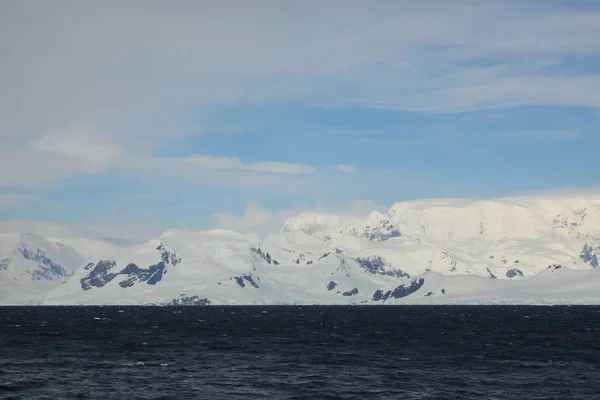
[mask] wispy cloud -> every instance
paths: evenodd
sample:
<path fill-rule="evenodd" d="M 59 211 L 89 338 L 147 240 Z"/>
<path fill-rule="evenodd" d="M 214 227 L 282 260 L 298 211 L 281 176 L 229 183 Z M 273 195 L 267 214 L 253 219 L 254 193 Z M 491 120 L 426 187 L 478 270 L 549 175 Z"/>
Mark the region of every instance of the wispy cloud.
<path fill-rule="evenodd" d="M 39 153 L 48 153 L 56 155 L 60 157 L 65 157 L 76 164 L 76 166 L 90 173 L 97 172 L 103 172 L 118 162 L 121 155 L 122 151 L 118 145 L 106 137 L 95 132 L 82 132 L 64 132 L 45 134 L 38 138 L 29 142 L 27 147 Z"/>
<path fill-rule="evenodd" d="M 308 174 L 316 172 L 316 169 L 313 167 L 308 165 L 287 163 L 283 162 L 268 161 L 264 162 L 252 163 L 247 165 L 247 169 L 254 171 L 265 172 L 279 173 L 286 174 Z"/>
<path fill-rule="evenodd" d="M 201 155 L 196 155 L 191 156 L 182 158 L 182 160 L 194 165 L 210 169 L 221 170 L 227 170 L 244 169 L 245 167 L 244 163 L 237 158 L 221 156 Z"/>
<path fill-rule="evenodd" d="M 37 186 L 42 185 L 47 186 L 62 178 L 76 175 L 103 174 L 119 166 L 122 161 L 123 150 L 110 137 L 94 131 L 78 130 L 64 132 L 43 134 L 28 140 L 9 140 L 9 138 L 0 136 L 0 187 L 12 186 L 16 187 Z"/>
<path fill-rule="evenodd" d="M 332 164 L 331 169 L 348 173 L 355 173 L 356 171 L 356 167 L 353 165 L 343 164 L 339 164 L 341 165 L 333 165 Z"/>
<path fill-rule="evenodd" d="M 177 179 L 182 183 L 190 180 L 212 185 L 231 187 L 248 188 L 281 185 L 284 179 L 299 187 L 301 182 L 293 179 L 284 178 L 285 175 L 306 175 L 316 173 L 316 169 L 309 165 L 276 161 L 267 161 L 246 163 L 235 157 L 194 154 L 189 156 L 177 156 L 145 154 L 134 148 L 124 149 L 108 135 L 95 131 L 72 131 L 44 134 L 25 141 L 7 141 L 0 138 L 0 181 L 0 187 L 26 187 L 43 185 L 48 186 L 61 179 L 72 176 L 117 172 L 125 177 L 134 177 L 138 179 L 152 179 L 156 176 L 168 176 L 170 180 Z"/>
<path fill-rule="evenodd" d="M 315 168 L 308 165 L 274 161 L 269 161 L 250 163 L 245 164 L 238 158 L 222 156 L 202 155 L 197 154 L 181 159 L 195 165 L 217 170 L 246 170 L 260 172 L 266 172 L 286 174 L 304 174 L 317 172 Z"/>
<path fill-rule="evenodd" d="M 124 241 L 129 241 L 135 243 L 139 243 L 159 234 L 163 231 L 154 227 L 140 226 L 130 227 L 101 225 L 77 223 L 59 222 L 39 221 L 23 219 L 14 219 L 12 220 L 0 220 L 0 233 L 21 233 L 30 232 L 49 237 L 81 237 L 99 240 L 106 240 L 115 242 Z"/>
<path fill-rule="evenodd" d="M 456 1 L 433 0 L 426 2 L 398 1 L 373 4 L 335 1 L 322 2 L 270 3 L 196 2 L 192 4 L 105 1 L 95 4 L 60 1 L 36 6 L 35 12 L 25 3 L 13 2 L 4 7 L 0 22 L 0 47 L 2 51 L 0 111 L 3 132 L 48 131 L 76 122 L 98 125 L 109 123 L 122 125 L 136 121 L 137 127 L 128 134 L 174 128 L 169 123 L 188 106 L 230 101 L 294 100 L 313 104 L 354 105 L 434 112 L 449 112 L 487 108 L 511 107 L 526 104 L 560 104 L 599 107 L 597 55 L 600 50 L 600 10 L 596 7 L 576 7 L 572 2 Z M 573 55 L 589 56 L 588 71 L 575 75 L 569 72 Z M 138 13 L 141 6 L 146 10 L 142 18 Z M 89 21 L 83 28 L 76 21 Z M 219 21 L 227 21 L 227 29 Z"/>

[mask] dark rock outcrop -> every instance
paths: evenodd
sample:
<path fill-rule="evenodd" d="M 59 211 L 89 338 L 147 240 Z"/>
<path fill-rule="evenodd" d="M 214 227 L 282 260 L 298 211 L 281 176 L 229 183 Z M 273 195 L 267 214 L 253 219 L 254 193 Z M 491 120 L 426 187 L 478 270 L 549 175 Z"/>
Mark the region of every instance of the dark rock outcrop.
<path fill-rule="evenodd" d="M 298 257 L 295 261 L 296 264 L 300 264 L 303 263 L 307 265 L 309 265 L 313 263 L 312 260 L 308 260 L 306 255 L 302 253 L 300 253 Z M 311 254 L 309 253 L 308 253 L 309 255 Z"/>
<path fill-rule="evenodd" d="M 141 268 L 137 265 L 133 263 L 129 263 L 126 267 L 117 272 L 112 272 L 116 266 L 116 262 L 111 260 L 101 260 L 97 264 L 91 263 L 86 265 L 84 269 L 91 272 L 79 281 L 84 290 L 88 290 L 94 287 L 101 288 L 118 277 L 123 278 L 119 283 L 119 287 L 126 288 L 131 287 L 138 283 L 143 282 L 149 285 L 155 285 L 161 281 L 163 277 L 167 272 L 167 266 L 170 265 L 174 267 L 182 261 L 175 253 L 170 251 L 161 243 L 156 249 L 160 254 L 161 261 L 146 268 Z"/>
<path fill-rule="evenodd" d="M 347 297 L 352 296 L 353 296 L 359 293 L 359 292 L 358 288 L 353 288 L 352 290 L 348 291 L 342 293 L 342 295 Z"/>
<path fill-rule="evenodd" d="M 374 226 L 365 226 L 365 229 L 360 235 L 370 240 L 375 241 L 384 241 L 396 237 L 400 237 L 401 233 L 399 229 L 388 219 L 381 219 L 378 225 Z"/>
<path fill-rule="evenodd" d="M 425 281 L 423 278 L 419 278 L 419 280 L 412 281 L 409 286 L 401 285 L 392 291 L 391 296 L 396 299 L 406 297 L 412 294 L 418 290 L 422 287 Z"/>
<path fill-rule="evenodd" d="M 174 299 L 166 305 L 171 306 L 178 306 L 182 305 L 186 306 L 190 305 L 199 306 L 206 306 L 211 304 L 210 300 L 206 298 L 201 298 L 198 296 L 187 296 L 183 294 L 178 298 Z"/>
<path fill-rule="evenodd" d="M 520 276 L 520 277 L 524 277 L 524 275 L 522 271 L 516 268 L 511 268 L 513 269 L 508 270 L 505 275 L 509 278 L 514 278 Z"/>
<path fill-rule="evenodd" d="M 180 263 L 181 263 L 181 258 L 179 257 L 174 253 L 167 250 L 165 246 L 162 244 L 157 247 L 157 251 L 161 251 L 161 257 L 162 261 L 166 264 L 170 264 L 174 266 L 175 266 Z"/>
<path fill-rule="evenodd" d="M 404 284 L 397 287 L 392 291 L 390 290 L 384 293 L 381 289 L 376 291 L 373 295 L 372 300 L 377 302 L 378 301 L 385 301 L 391 297 L 395 299 L 406 297 L 414 293 L 420 289 L 423 285 L 425 281 L 424 278 L 420 278 L 411 282 L 408 286 Z"/>
<path fill-rule="evenodd" d="M 159 263 L 148 268 L 148 273 L 147 271 L 148 277 L 146 283 L 150 285 L 154 285 L 159 282 L 160 282 L 163 276 L 166 271 L 166 267 L 164 262 Z"/>
<path fill-rule="evenodd" d="M 238 285 L 243 288 L 246 286 L 244 281 L 242 277 L 236 277 L 238 276 L 234 277 L 235 280 Z"/>
<path fill-rule="evenodd" d="M 274 263 L 272 264 L 278 265 L 280 264 L 277 260 L 273 259 L 269 253 L 268 252 L 264 252 L 260 247 L 251 247 L 251 251 L 256 254 L 259 258 L 265 261 L 269 264 Z"/>
<path fill-rule="evenodd" d="M 372 300 L 377 301 L 383 301 L 387 300 L 390 296 L 392 292 L 389 289 L 388 291 L 384 293 L 383 290 L 377 290 L 373 295 Z"/>
<path fill-rule="evenodd" d="M 327 286 L 327 290 L 330 291 L 334 289 L 337 285 L 337 283 L 333 281 L 330 281 L 328 285 Z"/>
<path fill-rule="evenodd" d="M 138 282 L 144 282 L 150 285 L 155 285 L 162 280 L 167 265 L 162 261 L 147 268 L 139 268 L 136 264 L 130 263 L 123 269 L 117 273 L 108 272 L 116 266 L 116 261 L 104 260 L 97 263 L 87 276 L 80 280 L 81 285 L 84 290 L 88 290 L 94 287 L 99 288 L 104 286 L 119 276 L 126 277 L 123 281 L 119 282 L 119 286 L 126 288 L 134 286 Z"/>
<path fill-rule="evenodd" d="M 160 281 L 165 271 L 166 266 L 164 261 L 151 266 L 146 269 L 141 269 L 136 265 L 132 263 L 128 264 L 123 270 L 119 272 L 119 275 L 125 275 L 129 278 L 135 278 L 141 282 L 146 282 L 147 284 L 154 285 Z"/>
<path fill-rule="evenodd" d="M 246 287 L 246 282 L 252 286 L 256 288 L 260 288 L 256 280 L 259 280 L 258 277 L 254 277 L 253 274 L 242 274 L 241 276 L 237 276 L 233 278 L 239 286 L 243 288 Z"/>
<path fill-rule="evenodd" d="M 108 273 L 116 265 L 116 261 L 106 260 L 100 260 L 95 266 L 86 277 L 82 278 L 80 282 L 82 289 L 87 291 L 93 287 L 99 288 L 102 287 L 114 279 L 118 274 L 114 273 Z"/>
<path fill-rule="evenodd" d="M 594 251 L 591 245 L 587 244 L 585 244 L 580 255 L 581 260 L 582 260 L 587 263 L 592 267 L 594 268 L 598 268 L 599 264 L 598 257 Z"/>
<path fill-rule="evenodd" d="M 395 269 L 390 266 L 384 259 L 378 256 L 373 257 L 365 258 L 356 258 L 355 260 L 359 265 L 363 269 L 372 274 L 380 275 L 391 276 L 399 278 L 410 278 L 410 275 L 399 269 Z"/>
<path fill-rule="evenodd" d="M 121 288 L 126 288 L 134 286 L 134 285 L 137 281 L 137 279 L 135 277 L 131 277 L 123 281 L 119 282 L 119 286 L 123 287 Z"/>

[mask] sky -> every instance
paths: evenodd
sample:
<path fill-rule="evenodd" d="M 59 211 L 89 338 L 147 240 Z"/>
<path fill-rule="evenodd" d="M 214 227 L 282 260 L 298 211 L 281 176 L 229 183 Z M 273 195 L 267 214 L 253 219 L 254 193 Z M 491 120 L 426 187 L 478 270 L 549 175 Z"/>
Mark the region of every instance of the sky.
<path fill-rule="evenodd" d="M 387 207 L 397 201 L 430 197 L 492 197 L 559 190 L 600 188 L 600 3 L 593 1 L 524 0 L 324 1 L 104 1 L 100 2 L 7 0 L 0 3 L 0 224 L 28 221 L 86 226 L 109 226 L 155 232 L 174 227 L 194 229 L 216 227 L 255 231 L 273 230 L 288 216 L 307 210 L 361 214 Z"/>

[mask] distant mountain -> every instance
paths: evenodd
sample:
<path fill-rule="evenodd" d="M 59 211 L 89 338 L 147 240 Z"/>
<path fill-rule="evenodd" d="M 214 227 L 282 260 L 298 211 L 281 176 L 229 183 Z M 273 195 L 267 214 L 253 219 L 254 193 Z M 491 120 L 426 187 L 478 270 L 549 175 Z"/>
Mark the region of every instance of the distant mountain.
<path fill-rule="evenodd" d="M 600 303 L 598 259 L 600 252 L 600 196 L 570 198 L 540 198 L 528 197 L 478 201 L 455 199 L 414 201 L 397 203 L 385 214 L 374 212 L 363 219 L 338 215 L 301 214 L 285 222 L 280 233 L 263 238 L 224 230 L 198 231 L 171 230 L 139 246 L 108 251 L 77 269 L 67 281 L 41 296 L 39 301 L 48 304 L 296 304 L 511 303 Z"/>
<path fill-rule="evenodd" d="M 0 301 L 13 298 L 18 302 L 22 299 L 40 298 L 40 292 L 46 291 L 67 280 L 75 270 L 82 266 L 87 258 L 94 259 L 100 254 L 106 254 L 113 246 L 97 241 L 80 238 L 44 238 L 34 233 L 0 233 Z"/>
<path fill-rule="evenodd" d="M 21 281 L 26 280 L 51 280 L 64 278 L 70 275 L 69 268 L 63 265 L 60 261 L 61 255 L 61 249 L 42 238 L 33 234 L 0 234 L 0 274 L 2 274 L 3 282 L 7 280 Z M 67 259 L 74 254 L 66 254 Z M 62 252 L 67 252 L 66 247 Z"/>

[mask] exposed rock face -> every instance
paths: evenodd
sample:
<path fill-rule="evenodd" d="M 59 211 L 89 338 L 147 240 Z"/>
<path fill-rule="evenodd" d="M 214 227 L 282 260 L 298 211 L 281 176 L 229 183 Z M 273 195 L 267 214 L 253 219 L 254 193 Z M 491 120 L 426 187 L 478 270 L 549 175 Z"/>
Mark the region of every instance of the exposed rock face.
<path fill-rule="evenodd" d="M 130 263 L 122 270 L 117 273 L 113 273 L 109 272 L 112 268 L 116 266 L 116 261 L 104 260 L 97 263 L 88 275 L 80 280 L 81 285 L 84 290 L 88 290 L 94 287 L 99 288 L 104 286 L 119 276 L 123 276 L 126 278 L 118 284 L 124 288 L 130 287 L 134 285 L 138 282 L 144 282 L 150 285 L 154 285 L 160 282 L 165 272 L 166 265 L 163 261 L 147 268 L 139 268 L 136 264 Z"/>
<path fill-rule="evenodd" d="M 256 254 L 259 258 L 259 259 L 263 260 L 269 264 L 273 263 L 274 265 L 278 265 L 280 264 L 277 260 L 273 259 L 269 253 L 264 251 L 259 247 L 251 247 L 251 251 Z"/>
<path fill-rule="evenodd" d="M 516 268 L 511 268 L 513 269 L 508 270 L 505 275 L 509 278 L 522 277 L 524 277 L 524 275 L 522 271 Z"/>
<path fill-rule="evenodd" d="M 121 271 L 118 275 L 127 275 L 128 278 L 135 278 L 141 282 L 145 282 L 150 285 L 154 285 L 160 281 L 165 271 L 166 266 L 164 261 L 151 266 L 146 269 L 142 269 L 134 264 L 130 264 Z"/>
<path fill-rule="evenodd" d="M 400 231 L 389 219 L 381 219 L 377 225 L 373 226 L 366 226 L 364 231 L 361 236 L 368 238 L 369 240 L 378 241 L 384 241 L 394 237 L 398 237 L 402 235 Z"/>
<path fill-rule="evenodd" d="M 348 291 L 342 293 L 342 295 L 347 297 L 352 296 L 353 296 L 359 293 L 359 292 L 358 288 L 353 288 L 352 290 Z"/>
<path fill-rule="evenodd" d="M 328 285 L 327 286 L 327 290 L 330 291 L 334 289 L 337 285 L 337 283 L 333 281 L 330 281 Z"/>
<path fill-rule="evenodd" d="M 362 258 L 356 258 L 355 260 L 359 265 L 362 268 L 372 274 L 381 275 L 391 276 L 401 278 L 410 278 L 410 275 L 399 269 L 395 269 L 381 257 L 375 256 L 376 257 Z"/>
<path fill-rule="evenodd" d="M 164 264 L 171 264 L 172 266 L 176 266 L 177 264 L 181 263 L 181 258 L 179 257 L 174 253 L 167 250 L 165 246 L 162 244 L 157 247 L 157 251 L 161 251 L 161 258 Z"/>
<path fill-rule="evenodd" d="M 18 250 L 26 260 L 35 261 L 40 267 L 33 276 L 33 279 L 38 279 L 52 280 L 57 278 L 70 276 L 69 274 L 62 265 L 51 260 L 45 252 L 38 248 L 33 249 L 29 248 L 22 244 L 18 249 Z M 0 260 L 0 268 L 6 268 L 10 262 L 10 259 Z"/>
<path fill-rule="evenodd" d="M 388 299 L 391 294 L 391 290 L 388 290 L 388 291 L 384 293 L 384 291 L 380 289 L 373 294 L 372 300 L 375 301 L 384 301 Z"/>
<path fill-rule="evenodd" d="M 206 298 L 201 298 L 198 296 L 187 296 L 183 294 L 178 298 L 174 299 L 167 305 L 172 306 L 178 306 L 182 305 L 186 306 L 190 305 L 199 306 L 206 306 L 211 304 L 210 300 Z"/>
<path fill-rule="evenodd" d="M 240 276 L 237 276 L 233 278 L 239 286 L 243 288 L 246 287 L 246 282 L 250 284 L 252 286 L 256 288 L 260 288 L 256 281 L 257 280 L 259 280 L 258 277 L 255 277 L 251 274 L 244 274 Z"/>
<path fill-rule="evenodd" d="M 119 277 L 124 279 L 119 281 L 119 286 L 123 288 L 128 288 L 140 283 L 145 283 L 149 285 L 155 285 L 161 281 L 163 277 L 167 272 L 167 266 L 170 265 L 174 267 L 181 262 L 181 258 L 161 244 L 155 249 L 160 252 L 161 261 L 156 264 L 143 268 L 133 263 L 129 263 L 126 267 L 117 272 L 114 272 L 117 265 L 115 260 L 101 260 L 97 264 L 91 263 L 86 265 L 84 269 L 90 271 L 84 278 L 80 279 L 81 286 L 84 290 L 88 290 L 92 288 L 101 288 L 113 280 Z"/>
<path fill-rule="evenodd" d="M 401 285 L 392 291 L 391 297 L 396 299 L 408 296 L 420 289 L 423 285 L 425 281 L 423 278 L 419 278 L 419 280 L 413 281 L 409 286 Z"/>
<path fill-rule="evenodd" d="M 397 287 L 393 290 L 389 290 L 384 293 L 384 291 L 380 289 L 373 294 L 372 301 L 386 301 L 389 297 L 396 299 L 406 297 L 414 293 L 422 287 L 425 282 L 424 278 L 420 278 L 417 280 L 413 281 L 407 286 L 404 284 Z"/>
<path fill-rule="evenodd" d="M 598 257 L 591 245 L 587 244 L 585 244 L 583 248 L 580 256 L 581 260 L 582 260 L 587 263 L 592 267 L 594 268 L 598 268 L 599 264 Z"/>
<path fill-rule="evenodd" d="M 116 262 L 109 260 L 101 260 L 91 269 L 92 264 L 88 264 L 85 268 L 92 271 L 85 277 L 80 280 L 81 286 L 83 290 L 88 290 L 95 286 L 97 288 L 102 287 L 115 278 L 118 274 L 109 272 L 112 268 L 116 266 Z"/>

